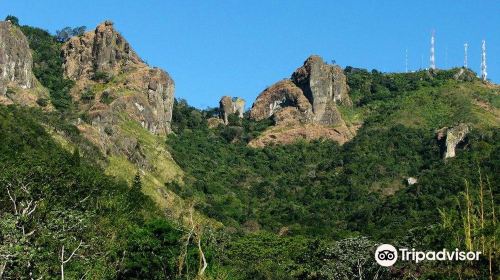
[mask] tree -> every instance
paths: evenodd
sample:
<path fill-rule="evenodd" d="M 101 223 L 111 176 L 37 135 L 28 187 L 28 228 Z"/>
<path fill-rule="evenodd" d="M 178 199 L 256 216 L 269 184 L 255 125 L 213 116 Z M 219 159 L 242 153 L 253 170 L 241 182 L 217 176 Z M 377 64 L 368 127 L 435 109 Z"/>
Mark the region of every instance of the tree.
<path fill-rule="evenodd" d="M 5 21 L 9 21 L 13 24 L 17 26 L 19 26 L 19 19 L 16 17 L 12 15 L 8 15 L 5 19 Z"/>
<path fill-rule="evenodd" d="M 133 188 L 133 189 L 138 190 L 140 191 L 142 187 L 141 177 L 139 172 L 138 170 L 135 176 L 134 175 L 133 186 L 132 184 Z"/>
<path fill-rule="evenodd" d="M 60 30 L 57 30 L 56 33 L 56 40 L 59 42 L 64 42 L 68 41 L 71 37 L 75 36 L 79 36 L 83 35 L 86 29 L 86 26 L 80 26 L 78 27 L 73 28 L 71 27 L 66 27 Z"/>

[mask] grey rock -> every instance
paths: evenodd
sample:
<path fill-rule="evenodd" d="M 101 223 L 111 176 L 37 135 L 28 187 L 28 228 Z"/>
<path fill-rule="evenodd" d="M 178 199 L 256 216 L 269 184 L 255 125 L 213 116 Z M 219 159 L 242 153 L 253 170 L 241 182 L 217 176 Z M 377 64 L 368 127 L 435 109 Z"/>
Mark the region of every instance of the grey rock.
<path fill-rule="evenodd" d="M 301 88 L 305 95 L 312 105 L 315 122 L 327 125 L 334 125 L 340 122 L 340 115 L 334 104 L 339 103 L 351 106 L 353 104 L 348 95 L 348 88 L 345 75 L 340 67 L 326 64 L 319 56 L 312 55 L 305 61 L 303 66 L 297 69 L 292 75 L 292 80 L 297 86 Z"/>
<path fill-rule="evenodd" d="M 237 97 L 223 96 L 220 101 L 219 104 L 219 110 L 221 115 L 220 116 L 226 126 L 228 123 L 228 119 L 229 115 L 233 114 L 237 114 L 239 118 L 243 118 L 243 115 L 245 107 L 245 100 L 241 98 Z"/>
<path fill-rule="evenodd" d="M 32 70 L 33 61 L 31 52 L 28 41 L 20 29 L 9 22 L 4 21 L 0 21 L 0 95 L 5 95 L 7 90 L 7 85 L 17 86 L 23 89 L 29 89 L 33 87 L 34 81 L 34 77 Z"/>
<path fill-rule="evenodd" d="M 456 148 L 458 144 L 462 142 L 465 138 L 469 131 L 468 125 L 462 123 L 458 125 L 451 128 L 445 127 L 437 131 L 437 140 L 444 140 L 445 146 L 445 151 L 443 154 L 444 159 L 455 157 L 456 153 Z"/>
<path fill-rule="evenodd" d="M 109 107 L 99 106 L 93 106 L 99 110 L 89 113 L 100 118 L 93 119 L 93 123 L 98 124 L 113 122 L 115 116 L 119 118 L 121 113 L 124 113 L 154 134 L 163 135 L 171 132 L 171 124 L 175 85 L 169 74 L 158 68 L 151 68 L 141 60 L 128 43 L 114 27 L 112 22 L 106 21 L 96 27 L 94 31 L 88 32 L 80 36 L 71 38 L 62 48 L 62 52 L 64 59 L 64 70 L 65 76 L 83 85 L 92 84 L 96 74 L 118 78 L 112 82 L 116 93 L 112 102 Z M 119 94 L 126 91 L 128 94 Z"/>

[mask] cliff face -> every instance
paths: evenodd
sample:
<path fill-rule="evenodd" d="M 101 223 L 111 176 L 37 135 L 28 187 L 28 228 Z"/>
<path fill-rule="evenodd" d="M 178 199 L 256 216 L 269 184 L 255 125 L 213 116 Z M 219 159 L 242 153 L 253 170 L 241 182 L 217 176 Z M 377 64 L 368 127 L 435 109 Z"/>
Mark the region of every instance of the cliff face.
<path fill-rule="evenodd" d="M 220 116 L 224 123 L 224 124 L 228 124 L 228 116 L 232 114 L 237 114 L 239 118 L 243 118 L 243 115 L 245 107 L 245 100 L 239 97 L 233 98 L 229 96 L 223 96 L 220 101 L 219 104 L 219 110 L 221 115 Z"/>
<path fill-rule="evenodd" d="M 94 31 L 88 32 L 81 36 L 71 38 L 63 47 L 62 52 L 64 59 L 64 72 L 67 77 L 76 81 L 76 86 L 72 93 L 76 100 L 82 99 L 82 93 L 90 91 L 95 97 L 90 106 L 83 105 L 81 109 L 88 110 L 89 116 L 97 116 L 90 121 L 96 125 L 112 125 L 116 117 L 126 115 L 139 123 L 151 132 L 158 135 L 164 135 L 170 132 L 170 126 L 174 96 L 174 82 L 166 72 L 157 68 L 151 68 L 142 61 L 132 49 L 128 42 L 114 28 L 112 22 L 106 21 L 98 26 Z M 109 118 L 101 118 L 104 113 Z M 105 86 L 95 86 L 99 84 Z"/>
<path fill-rule="evenodd" d="M 314 121 L 321 124 L 329 125 L 338 123 L 340 115 L 338 113 L 335 104 L 340 103 L 347 105 L 353 105 L 348 95 L 348 88 L 345 75 L 340 67 L 326 64 L 319 56 L 310 56 L 304 63 L 304 65 L 296 70 L 292 75 L 292 80 L 297 86 L 301 88 L 304 94 L 312 105 L 314 116 Z"/>
<path fill-rule="evenodd" d="M 25 89 L 32 88 L 33 82 L 32 65 L 33 61 L 31 52 L 26 38 L 19 28 L 15 27 L 9 22 L 0 22 L 0 68 L 1 88 L 0 93 L 5 95 L 7 88 L 7 84 L 11 83 Z"/>
<path fill-rule="evenodd" d="M 269 87 L 258 96 L 250 111 L 250 119 L 260 120 L 272 117 L 276 126 L 263 133 L 261 137 L 252 141 L 249 145 L 256 146 L 261 146 L 273 143 L 290 143 L 300 138 L 311 140 L 321 138 L 328 138 L 343 144 L 353 137 L 353 132 L 348 129 L 338 109 L 337 104 L 352 106 L 348 93 L 347 79 L 340 67 L 326 64 L 319 56 L 311 56 L 291 75 L 291 79 L 283 80 Z"/>
<path fill-rule="evenodd" d="M 44 99 L 48 103 L 48 91 L 39 84 L 32 72 L 33 60 L 27 39 L 20 29 L 7 21 L 0 21 L 0 103 L 5 104 L 17 104 L 31 106 L 38 106 L 37 101 Z"/>
<path fill-rule="evenodd" d="M 259 95 L 253 105 L 249 116 L 257 121 L 272 116 L 282 108 L 287 107 L 295 107 L 302 115 L 302 121 L 312 123 L 327 125 L 337 125 L 342 123 L 341 116 L 336 106 L 337 102 L 351 107 L 352 103 L 348 95 L 348 89 L 346 77 L 340 67 L 326 64 L 319 56 L 310 56 L 292 75 L 290 80 L 284 80 L 277 83 L 267 89 Z"/>

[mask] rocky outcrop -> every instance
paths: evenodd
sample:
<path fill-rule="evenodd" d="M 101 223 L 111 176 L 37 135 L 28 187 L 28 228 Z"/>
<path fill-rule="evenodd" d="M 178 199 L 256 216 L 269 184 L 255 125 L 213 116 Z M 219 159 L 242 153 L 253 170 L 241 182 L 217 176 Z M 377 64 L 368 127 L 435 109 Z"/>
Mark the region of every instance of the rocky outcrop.
<path fill-rule="evenodd" d="M 123 38 L 121 34 L 114 29 L 113 23 L 109 21 L 105 22 L 97 26 L 95 30 L 91 32 L 86 32 L 84 35 L 71 38 L 63 47 L 63 56 L 65 60 L 63 67 L 66 76 L 74 80 L 85 78 L 89 79 L 93 78 L 96 74 L 103 73 L 110 75 L 115 75 L 128 68 L 143 64 L 142 61 L 132 49 L 127 41 Z"/>
<path fill-rule="evenodd" d="M 352 105 L 348 92 L 346 77 L 340 67 L 326 64 L 319 56 L 310 56 L 292 75 L 290 80 L 284 80 L 277 83 L 263 91 L 257 98 L 250 112 L 250 117 L 255 120 L 260 120 L 270 117 L 283 108 L 288 107 L 295 107 L 301 114 L 301 122 L 306 123 L 314 123 L 326 125 L 337 125 L 343 122 L 340 114 L 337 108 L 336 104 Z"/>
<path fill-rule="evenodd" d="M 62 49 L 64 60 L 64 72 L 67 77 L 75 81 L 76 85 L 72 93 L 75 100 L 80 100 L 82 110 L 86 110 L 94 125 L 106 126 L 116 124 L 124 115 L 136 121 L 151 132 L 158 135 L 164 135 L 172 131 L 170 127 L 174 97 L 174 82 L 166 72 L 157 68 L 151 68 L 143 62 L 133 50 L 130 45 L 114 27 L 112 22 L 106 21 L 98 26 L 95 30 L 73 38 L 66 42 Z M 82 96 L 87 92 L 96 97 L 89 101 L 83 103 Z M 99 84 L 105 85 L 102 91 L 103 86 L 95 86 Z"/>
<path fill-rule="evenodd" d="M 470 69 L 462 67 L 463 68 L 455 69 L 454 68 L 454 72 L 455 72 L 453 76 L 454 79 L 460 81 L 465 81 L 470 82 L 476 80 L 477 78 L 474 72 L 473 73 Z"/>
<path fill-rule="evenodd" d="M 224 124 L 228 124 L 228 119 L 229 115 L 233 114 L 237 114 L 239 118 L 243 118 L 243 116 L 245 105 L 245 100 L 241 98 L 237 97 L 223 96 L 220 101 L 219 104 L 219 110 L 221 119 L 224 121 Z"/>
<path fill-rule="evenodd" d="M 33 60 L 28 40 L 19 28 L 8 21 L 0 21 L 0 103 L 5 104 L 17 104 L 31 106 L 35 106 L 50 107 L 48 93 L 48 91 L 42 87 L 36 79 L 32 71 L 33 64 Z"/>
<path fill-rule="evenodd" d="M 291 107 L 295 108 L 302 114 L 301 118 L 304 122 L 308 122 L 312 120 L 312 106 L 307 99 L 300 88 L 295 85 L 291 80 L 283 80 L 264 90 L 257 98 L 250 112 L 250 118 L 257 120 L 265 119 L 271 117 L 284 108 Z"/>
<path fill-rule="evenodd" d="M 297 86 L 301 88 L 304 94 L 312 105 L 315 122 L 328 125 L 335 124 L 339 121 L 336 107 L 336 103 L 348 105 L 353 105 L 348 95 L 348 89 L 346 77 L 340 67 L 326 64 L 319 56 L 310 56 L 304 63 L 304 65 L 296 70 L 292 75 L 292 80 Z"/>
<path fill-rule="evenodd" d="M 437 131 L 437 137 L 438 141 L 444 142 L 444 149 L 443 156 L 445 159 L 455 157 L 457 145 L 464 141 L 466 136 L 469 131 L 469 127 L 465 124 L 460 124 L 452 128 L 445 127 Z"/>
<path fill-rule="evenodd" d="M 357 127 L 348 128 L 338 109 L 337 104 L 353 106 L 348 93 L 347 79 L 340 67 L 326 64 L 319 56 L 311 56 L 291 75 L 291 79 L 285 79 L 265 89 L 257 98 L 250 111 L 250 118 L 258 121 L 269 118 L 274 120 L 275 126 L 270 128 L 249 144 L 253 146 L 258 147 L 272 143 L 285 144 L 291 143 L 299 139 L 310 140 L 322 138 L 330 139 L 342 144 L 351 139 L 356 131 Z"/>

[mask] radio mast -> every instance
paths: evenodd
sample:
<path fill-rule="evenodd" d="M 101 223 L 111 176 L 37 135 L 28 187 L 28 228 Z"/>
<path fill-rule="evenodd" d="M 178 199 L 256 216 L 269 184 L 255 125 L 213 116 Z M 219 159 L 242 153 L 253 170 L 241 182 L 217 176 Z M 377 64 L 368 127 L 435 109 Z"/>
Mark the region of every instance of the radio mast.
<path fill-rule="evenodd" d="M 481 72 L 481 77 L 483 81 L 486 81 L 487 79 L 487 73 L 486 56 L 486 44 L 485 40 L 482 40 L 482 47 Z"/>
<path fill-rule="evenodd" d="M 464 45 L 464 68 L 467 68 L 468 66 L 468 45 L 467 41 Z"/>
<path fill-rule="evenodd" d="M 431 37 L 430 59 L 430 69 L 436 70 L 435 59 L 435 32 L 433 29 Z"/>

